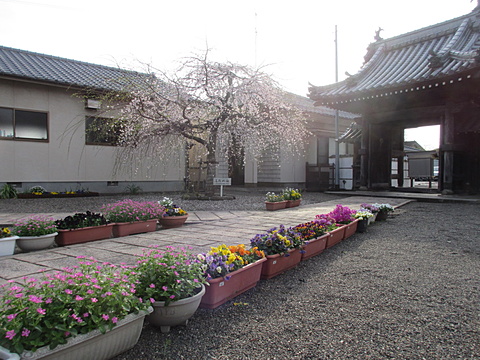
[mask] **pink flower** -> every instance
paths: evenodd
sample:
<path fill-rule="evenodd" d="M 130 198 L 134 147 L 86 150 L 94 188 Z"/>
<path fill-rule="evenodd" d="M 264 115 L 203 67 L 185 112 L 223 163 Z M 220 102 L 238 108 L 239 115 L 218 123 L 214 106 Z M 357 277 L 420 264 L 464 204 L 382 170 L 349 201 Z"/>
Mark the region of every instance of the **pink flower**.
<path fill-rule="evenodd" d="M 67 294 L 72 294 L 73 293 L 72 290 L 68 289 L 66 289 L 65 292 Z"/>
<path fill-rule="evenodd" d="M 112 323 L 117 323 L 118 322 L 118 318 L 117 317 L 113 317 L 112 319 Z"/>
<path fill-rule="evenodd" d="M 96 298 L 91 298 L 91 301 L 94 303 L 98 302 L 98 299 Z"/>
<path fill-rule="evenodd" d="M 39 308 L 36 310 L 39 314 L 44 315 L 46 314 L 46 310 L 41 308 Z"/>
<path fill-rule="evenodd" d="M 84 299 L 84 298 L 78 295 L 75 297 L 75 298 L 76 301 L 80 301 Z"/>
<path fill-rule="evenodd" d="M 175 297 L 175 295 L 171 295 L 170 298 L 170 299 L 174 299 Z"/>
<path fill-rule="evenodd" d="M 43 300 L 39 297 L 33 295 L 29 295 L 29 301 L 36 303 L 41 303 L 42 301 Z"/>
<path fill-rule="evenodd" d="M 165 292 L 166 290 L 167 292 L 168 288 L 167 286 L 163 286 L 162 288 Z"/>
<path fill-rule="evenodd" d="M 154 298 L 150 298 L 150 302 L 153 303 L 155 302 L 155 299 Z"/>
<path fill-rule="evenodd" d="M 103 314 L 102 317 L 105 321 L 109 320 L 109 315 Z"/>
<path fill-rule="evenodd" d="M 12 340 L 13 338 L 16 334 L 14 330 L 9 330 L 11 331 L 7 331 L 6 334 L 5 338 L 8 338 L 6 339 Z"/>
<path fill-rule="evenodd" d="M 15 314 L 11 314 L 7 316 L 8 321 L 12 321 L 17 316 L 16 312 Z"/>
<path fill-rule="evenodd" d="M 22 332 L 21 336 L 26 337 L 28 337 L 30 333 L 30 330 L 29 330 L 25 328 L 24 328 Z"/>
<path fill-rule="evenodd" d="M 153 283 L 148 286 L 151 288 L 155 288 L 155 283 L 154 285 Z"/>

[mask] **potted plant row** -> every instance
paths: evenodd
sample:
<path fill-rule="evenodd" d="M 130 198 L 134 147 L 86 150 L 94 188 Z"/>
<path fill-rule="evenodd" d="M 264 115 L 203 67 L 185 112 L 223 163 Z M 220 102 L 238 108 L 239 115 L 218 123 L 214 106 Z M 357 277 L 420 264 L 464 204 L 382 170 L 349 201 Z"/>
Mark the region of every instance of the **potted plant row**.
<path fill-rule="evenodd" d="M 105 217 L 99 213 L 95 213 L 87 210 L 85 213 L 78 213 L 55 221 L 58 233 L 55 239 L 56 245 L 63 246 L 93 241 L 110 238 L 112 235 L 112 230 L 113 224 L 109 223 Z"/>
<path fill-rule="evenodd" d="M 244 244 L 228 246 L 224 244 L 218 247 L 212 247 L 210 251 L 206 253 L 199 254 L 198 258 L 203 264 L 208 284 L 206 292 L 201 301 L 200 307 L 211 309 L 215 308 L 255 286 L 260 279 L 262 269 L 262 265 L 267 259 L 264 252 L 255 247 L 250 249 L 246 249 Z"/>
<path fill-rule="evenodd" d="M 301 202 L 302 196 L 299 190 L 291 188 L 285 188 L 279 195 L 274 192 L 267 192 L 265 200 L 266 210 L 273 211 L 293 207 L 299 206 Z"/>
<path fill-rule="evenodd" d="M 298 265 L 301 260 L 303 243 L 300 234 L 296 232 L 291 228 L 287 228 L 283 225 L 269 229 L 266 233 L 258 234 L 250 240 L 250 245 L 265 253 L 267 260 L 262 267 L 261 279 L 268 279 L 278 275 Z"/>
<path fill-rule="evenodd" d="M 39 279 L 29 277 L 23 278 L 23 284 L 3 284 L 3 294 L 0 298 L 0 351 L 10 359 L 26 358 L 33 359 L 109 359 L 134 346 L 139 338 L 145 316 L 152 311 L 149 303 L 141 302 L 134 294 L 138 275 L 131 269 L 89 260 L 80 261 L 79 265 L 52 273 L 46 273 Z"/>
<path fill-rule="evenodd" d="M 162 218 L 165 211 L 165 208 L 157 202 L 150 202 L 146 201 L 142 202 L 129 199 L 125 199 L 111 204 L 107 204 L 102 206 L 101 210 L 107 220 L 113 224 L 113 235 L 116 237 L 120 237 L 140 233 L 151 232 L 156 231 L 158 219 Z"/>
<path fill-rule="evenodd" d="M 159 204 L 164 207 L 165 210 L 162 217 L 159 218 L 159 222 L 161 226 L 165 229 L 176 228 L 182 226 L 186 221 L 188 217 L 188 213 L 180 207 L 174 204 L 170 198 L 164 197 L 163 200 L 159 201 Z"/>
<path fill-rule="evenodd" d="M 1 228 L 0 235 L 0 256 L 2 256 L 13 255 L 15 250 L 16 239 L 18 239 L 18 236 L 14 235 L 9 228 L 5 227 L 6 228 Z"/>
<path fill-rule="evenodd" d="M 53 218 L 41 215 L 36 215 L 28 218 L 17 220 L 12 229 L 12 234 L 19 236 L 16 240 L 16 245 L 22 250 L 26 252 L 40 250 L 48 248 L 54 244 L 55 238 L 58 233 L 56 228 L 55 221 Z"/>

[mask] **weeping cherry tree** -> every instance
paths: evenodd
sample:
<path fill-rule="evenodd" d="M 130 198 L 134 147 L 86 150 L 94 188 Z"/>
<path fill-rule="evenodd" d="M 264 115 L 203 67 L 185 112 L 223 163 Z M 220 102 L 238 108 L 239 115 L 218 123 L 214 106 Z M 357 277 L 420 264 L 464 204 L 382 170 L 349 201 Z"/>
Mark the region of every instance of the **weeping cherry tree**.
<path fill-rule="evenodd" d="M 234 142 L 255 158 L 267 150 L 279 153 L 280 147 L 293 151 L 300 151 L 307 132 L 305 115 L 286 100 L 286 94 L 272 78 L 261 70 L 232 63 L 221 63 L 209 61 L 207 51 L 201 55 L 189 57 L 183 60 L 178 70 L 172 75 L 151 68 L 147 71 L 150 76 L 142 77 L 133 90 L 129 91 L 126 103 L 121 107 L 118 120 L 121 124 L 120 144 L 126 152 L 165 154 L 165 145 L 170 144 L 166 139 L 176 138 L 193 145 L 198 144 L 205 150 L 207 169 L 206 195 L 213 195 L 213 180 L 217 158 L 217 150 L 220 139 L 223 144 L 230 145 Z"/>

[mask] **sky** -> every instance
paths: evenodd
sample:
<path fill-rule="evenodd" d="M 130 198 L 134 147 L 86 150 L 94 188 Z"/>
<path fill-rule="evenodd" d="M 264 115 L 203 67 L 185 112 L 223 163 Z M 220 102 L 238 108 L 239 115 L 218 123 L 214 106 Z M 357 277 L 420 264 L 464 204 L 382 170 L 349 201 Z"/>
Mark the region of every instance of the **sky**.
<path fill-rule="evenodd" d="M 338 80 L 345 79 L 345 71 L 354 74 L 361 68 L 368 44 L 374 41 L 375 32 L 380 26 L 382 38 L 388 38 L 467 14 L 478 4 L 476 0 L 405 0 L 401 1 L 371 0 L 298 0 L 294 1 L 258 0 L 231 1 L 227 0 L 139 0 L 133 1 L 109 0 L 0 0 L 0 45 L 109 66 L 119 66 L 130 69 L 139 69 L 140 63 L 146 63 L 163 70 L 174 70 L 181 58 L 209 49 L 212 61 L 229 61 L 254 67 L 261 66 L 278 81 L 285 90 L 304 96 L 308 93 L 309 84 L 324 85 L 335 82 L 335 27 L 337 27 L 338 65 Z M 430 130 L 412 135 L 424 148 L 438 147 L 438 132 Z"/>

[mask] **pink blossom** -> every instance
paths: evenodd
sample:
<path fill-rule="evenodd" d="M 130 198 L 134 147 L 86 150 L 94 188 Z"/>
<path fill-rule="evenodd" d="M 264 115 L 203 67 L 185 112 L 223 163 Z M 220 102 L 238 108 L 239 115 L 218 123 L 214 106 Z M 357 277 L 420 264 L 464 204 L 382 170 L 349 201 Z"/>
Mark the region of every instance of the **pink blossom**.
<path fill-rule="evenodd" d="M 12 340 L 13 338 L 16 334 L 14 330 L 9 330 L 11 331 L 7 331 L 6 334 L 5 338 L 8 338 L 6 339 Z"/>
<path fill-rule="evenodd" d="M 164 291 L 168 291 L 168 287 L 167 286 L 163 286 L 162 288 Z"/>
<path fill-rule="evenodd" d="M 22 332 L 21 336 L 26 337 L 28 337 L 30 333 L 30 330 L 29 330 L 25 328 L 24 328 Z"/>
<path fill-rule="evenodd" d="M 76 301 L 80 301 L 84 299 L 84 298 L 79 295 L 78 294 L 75 298 Z"/>
<path fill-rule="evenodd" d="M 102 317 L 105 321 L 109 320 L 109 315 L 103 314 Z"/>
<path fill-rule="evenodd" d="M 168 298 L 173 299 L 175 298 L 175 295 L 172 295 Z"/>
<path fill-rule="evenodd" d="M 14 313 L 16 314 L 11 314 L 7 316 L 8 321 L 13 321 L 11 320 L 15 319 L 18 314 Z"/>
<path fill-rule="evenodd" d="M 44 315 L 46 314 L 46 310 L 41 308 L 39 308 L 36 310 L 39 314 Z"/>
<path fill-rule="evenodd" d="M 94 303 L 98 302 L 98 299 L 96 298 L 91 298 L 91 301 Z"/>
<path fill-rule="evenodd" d="M 117 317 L 113 317 L 112 319 L 112 323 L 117 323 L 118 322 L 118 318 Z"/>
<path fill-rule="evenodd" d="M 155 288 L 155 283 L 154 285 L 153 283 L 148 286 L 151 288 Z"/>
<path fill-rule="evenodd" d="M 150 298 L 150 302 L 153 303 L 155 302 L 155 299 L 154 298 Z"/>

